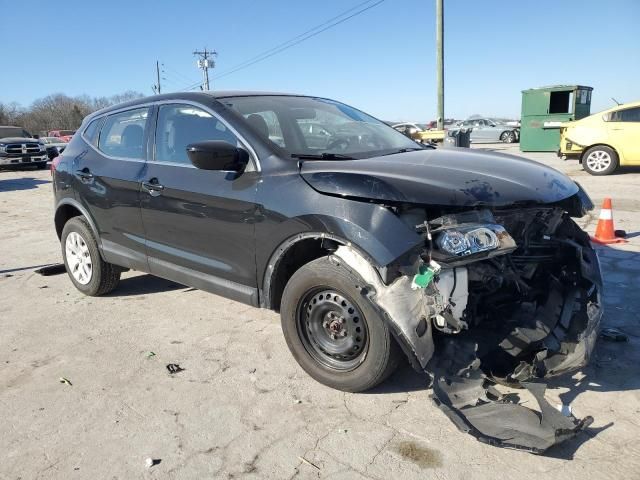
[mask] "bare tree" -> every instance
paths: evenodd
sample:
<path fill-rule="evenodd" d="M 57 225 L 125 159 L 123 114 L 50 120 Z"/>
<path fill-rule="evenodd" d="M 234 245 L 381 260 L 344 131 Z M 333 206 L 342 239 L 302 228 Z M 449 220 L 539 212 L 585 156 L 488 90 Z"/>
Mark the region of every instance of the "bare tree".
<path fill-rule="evenodd" d="M 72 97 L 59 93 L 51 95 L 35 100 L 28 109 L 22 109 L 18 103 L 0 104 L 0 125 L 14 125 L 21 126 L 34 133 L 45 133 L 51 130 L 63 129 L 68 130 L 74 130 L 79 127 L 84 117 L 97 110 L 119 103 L 142 97 L 140 92 L 128 91 L 109 97 L 97 97 L 93 98 L 87 95 Z"/>

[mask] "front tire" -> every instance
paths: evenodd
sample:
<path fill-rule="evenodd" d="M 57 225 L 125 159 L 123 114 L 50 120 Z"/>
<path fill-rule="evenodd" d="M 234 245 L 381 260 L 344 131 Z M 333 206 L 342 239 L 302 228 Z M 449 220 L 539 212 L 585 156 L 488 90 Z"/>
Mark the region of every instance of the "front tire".
<path fill-rule="evenodd" d="M 586 151 L 582 159 L 582 163 L 583 169 L 593 176 L 602 176 L 611 174 L 618 168 L 619 160 L 617 153 L 610 147 L 603 145 L 599 145 L 591 148 Z"/>
<path fill-rule="evenodd" d="M 65 224 L 61 237 L 62 253 L 65 267 L 74 286 L 83 293 L 90 296 L 99 296 L 110 292 L 116 288 L 120 279 L 121 269 L 115 265 L 105 262 L 100 255 L 97 242 L 91 229 L 84 217 L 74 217 Z"/>
<path fill-rule="evenodd" d="M 402 353 L 381 313 L 363 292 L 364 281 L 358 276 L 328 257 L 322 257 L 303 266 L 295 272 L 285 287 L 281 303 L 281 324 L 288 347 L 298 363 L 309 375 L 322 384 L 344 391 L 359 392 L 370 389 L 381 383 L 394 371 L 402 357 Z"/>

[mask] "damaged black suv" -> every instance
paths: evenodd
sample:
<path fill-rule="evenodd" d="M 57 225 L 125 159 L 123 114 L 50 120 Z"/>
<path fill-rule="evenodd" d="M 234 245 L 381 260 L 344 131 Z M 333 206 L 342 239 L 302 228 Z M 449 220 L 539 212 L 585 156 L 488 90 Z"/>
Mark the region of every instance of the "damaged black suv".
<path fill-rule="evenodd" d="M 416 368 L 434 375 L 434 392 L 453 416 L 465 408 L 459 389 L 487 391 L 487 384 L 519 385 L 582 367 L 592 351 L 600 318 L 601 279 L 598 260 L 586 234 L 572 221 L 594 207 L 579 185 L 554 169 L 518 157 L 460 149 L 443 150 L 423 147 L 363 112 L 333 100 L 305 96 L 243 92 L 164 94 L 114 106 L 90 115 L 52 167 L 56 202 L 55 223 L 66 268 L 75 287 L 89 295 L 102 295 L 116 288 L 122 271 L 132 268 L 281 314 L 283 334 L 295 359 L 315 380 L 345 391 L 362 391 L 373 387 L 389 376 L 404 355 Z"/>

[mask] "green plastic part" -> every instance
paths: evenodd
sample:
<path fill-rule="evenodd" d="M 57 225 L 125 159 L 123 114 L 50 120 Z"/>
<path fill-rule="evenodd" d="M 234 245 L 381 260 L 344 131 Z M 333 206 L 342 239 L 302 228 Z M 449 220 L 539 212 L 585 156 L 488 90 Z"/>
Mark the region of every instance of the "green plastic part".
<path fill-rule="evenodd" d="M 412 283 L 412 288 L 416 289 L 419 288 L 426 288 L 433 280 L 436 274 L 435 270 L 429 266 L 422 265 L 419 269 L 419 273 L 414 276 Z"/>

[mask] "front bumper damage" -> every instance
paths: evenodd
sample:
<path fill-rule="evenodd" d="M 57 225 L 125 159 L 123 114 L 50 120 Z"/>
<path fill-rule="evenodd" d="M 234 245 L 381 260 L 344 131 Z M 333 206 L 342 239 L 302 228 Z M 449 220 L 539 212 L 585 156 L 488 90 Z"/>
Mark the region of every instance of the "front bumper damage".
<path fill-rule="evenodd" d="M 440 269 L 431 283 L 424 288 L 417 288 L 408 272 L 416 272 L 426 260 L 424 251 L 410 267 L 405 266 L 394 280 L 386 284 L 375 267 L 350 246 L 340 246 L 334 254 L 367 282 L 367 294 L 393 328 L 397 338 L 415 367 L 428 373 L 433 380 L 433 400 L 460 429 L 491 445 L 542 454 L 550 447 L 573 437 L 592 422 L 591 416 L 580 420 L 572 415 L 564 416 L 544 399 L 545 379 L 577 370 L 588 362 L 596 341 L 602 315 L 601 302 L 602 281 L 598 259 L 586 235 L 562 209 L 550 207 L 493 211 L 496 222 L 505 226 L 518 245 L 499 256 L 482 256 L 462 263 L 459 258 L 449 262 L 439 259 Z M 536 399 L 539 409 L 535 411 L 518 403 L 516 394 L 500 394 L 497 384 L 526 389 Z"/>

